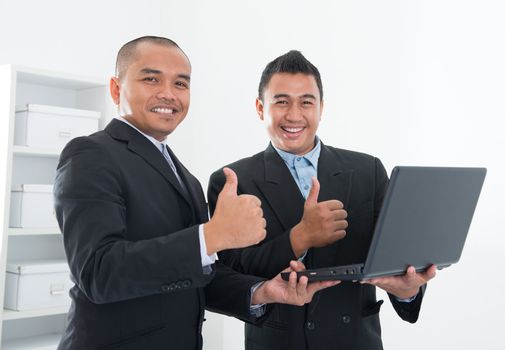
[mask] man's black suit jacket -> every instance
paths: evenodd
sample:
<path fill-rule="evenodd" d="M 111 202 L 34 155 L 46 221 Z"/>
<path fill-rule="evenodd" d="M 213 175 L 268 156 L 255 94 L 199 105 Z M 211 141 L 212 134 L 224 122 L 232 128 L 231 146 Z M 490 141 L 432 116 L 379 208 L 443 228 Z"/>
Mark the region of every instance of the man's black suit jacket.
<path fill-rule="evenodd" d="M 55 182 L 55 204 L 58 221 L 63 233 L 65 249 L 75 286 L 70 291 L 72 302 L 67 327 L 58 349 L 198 349 L 202 347 L 201 330 L 205 305 L 212 310 L 253 321 L 249 314 L 250 288 L 261 279 L 240 275 L 223 265 L 215 264 L 212 274 L 203 274 L 197 226 L 208 219 L 206 202 L 198 180 L 171 154 L 173 161 L 187 190 L 183 190 L 162 154 L 147 138 L 122 121 L 112 120 L 104 131 L 72 140 L 62 152 Z"/>
<path fill-rule="evenodd" d="M 262 326 L 245 324 L 246 350 L 299 350 L 314 349 L 321 350 L 352 349 L 369 350 L 382 349 L 379 313 L 382 301 L 377 301 L 375 286 L 349 282 L 343 282 L 337 286 L 323 290 L 316 294 L 311 303 L 303 307 L 276 305 Z M 348 225 L 346 238 L 326 247 L 309 249 L 304 261 L 308 268 L 315 268 L 364 262 L 372 236 L 373 230 L 388 183 L 387 175 L 380 160 L 368 155 L 322 145 L 318 166 L 318 179 L 320 183 L 319 201 L 339 199 L 348 213 Z M 265 151 L 228 165 L 238 174 L 238 192 L 257 195 L 262 200 L 262 207 L 267 224 L 267 238 L 257 246 L 241 249 L 225 251 L 220 254 L 220 260 L 238 271 L 268 278 L 273 276 L 291 260 L 296 258 L 291 248 L 289 232 L 302 218 L 305 201 L 288 168 L 271 144 Z M 402 303 L 390 296 L 393 306 L 402 319 L 413 323 L 417 320 L 423 294 L 422 290 L 413 303 Z M 210 177 L 208 195 L 211 214 L 215 207 L 217 196 L 225 181 L 219 170 Z"/>

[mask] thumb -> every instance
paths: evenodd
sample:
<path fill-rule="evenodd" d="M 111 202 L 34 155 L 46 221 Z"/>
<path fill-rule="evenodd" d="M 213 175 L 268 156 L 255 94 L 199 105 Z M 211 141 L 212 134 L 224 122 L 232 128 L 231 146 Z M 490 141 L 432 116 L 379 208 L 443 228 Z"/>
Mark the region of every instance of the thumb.
<path fill-rule="evenodd" d="M 320 186 L 319 182 L 316 177 L 312 177 L 312 187 L 306 199 L 306 204 L 317 204 L 318 197 L 320 188 Z"/>
<path fill-rule="evenodd" d="M 238 181 L 237 176 L 235 172 L 229 168 L 225 167 L 223 171 L 226 177 L 226 181 L 225 184 L 222 189 L 221 194 L 224 194 L 228 196 L 235 196 L 237 195 L 237 191 Z"/>

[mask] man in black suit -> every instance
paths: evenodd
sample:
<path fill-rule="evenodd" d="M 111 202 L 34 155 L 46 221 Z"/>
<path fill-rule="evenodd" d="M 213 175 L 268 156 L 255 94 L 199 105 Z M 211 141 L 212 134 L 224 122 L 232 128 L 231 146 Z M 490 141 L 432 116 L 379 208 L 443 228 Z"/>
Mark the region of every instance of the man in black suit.
<path fill-rule="evenodd" d="M 227 166 L 235 171 L 239 180 L 238 193 L 254 195 L 261 199 L 264 216 L 267 221 L 267 238 L 254 246 L 224 251 L 219 254 L 220 260 L 238 271 L 268 278 L 274 277 L 280 268 L 293 259 L 303 260 L 308 267 L 315 268 L 364 262 L 388 181 L 385 170 L 379 159 L 369 155 L 331 147 L 323 144 L 316 135 L 323 107 L 323 90 L 319 71 L 299 51 L 291 51 L 268 64 L 262 74 L 256 106 L 260 119 L 265 122 L 271 143 L 266 150 L 251 157 L 240 160 Z M 246 350 L 319 350 L 354 349 L 367 350 L 382 349 L 379 312 L 382 301 L 376 301 L 376 286 L 385 290 L 399 316 L 409 322 L 417 321 L 426 282 L 435 276 L 435 265 L 426 272 L 417 274 L 412 266 L 404 276 L 378 278 L 360 283 L 346 282 L 318 293 L 310 304 L 303 306 L 276 305 L 262 325 L 245 324 Z M 220 170 L 210 177 L 208 196 L 211 213 L 217 206 L 217 196 L 225 182 Z"/>
<path fill-rule="evenodd" d="M 118 54 L 116 76 L 111 79 L 110 89 L 113 100 L 118 105 L 119 117 L 111 121 L 104 131 L 72 140 L 62 152 L 55 182 L 55 204 L 58 221 L 63 233 L 65 249 L 75 286 L 70 291 L 72 302 L 66 330 L 58 349 L 202 349 L 201 333 L 204 307 L 253 322 L 266 312 L 264 304 L 274 302 L 288 302 L 300 305 L 309 301 L 314 293 L 328 284 L 312 287 L 306 280 L 297 283 L 294 272 L 289 283 L 283 283 L 280 277 L 264 282 L 264 278 L 243 275 L 215 262 L 215 254 L 224 249 L 244 247 L 262 240 L 265 235 L 265 225 L 259 199 L 250 195 L 236 196 L 237 179 L 233 171 L 225 169 L 227 181 L 217 200 L 215 214 L 209 222 L 203 192 L 197 179 L 189 173 L 164 142 L 184 118 L 188 112 L 191 68 L 188 58 L 172 40 L 158 37 L 141 37 L 123 45 Z M 297 271 L 304 267 L 294 262 L 290 266 Z"/>

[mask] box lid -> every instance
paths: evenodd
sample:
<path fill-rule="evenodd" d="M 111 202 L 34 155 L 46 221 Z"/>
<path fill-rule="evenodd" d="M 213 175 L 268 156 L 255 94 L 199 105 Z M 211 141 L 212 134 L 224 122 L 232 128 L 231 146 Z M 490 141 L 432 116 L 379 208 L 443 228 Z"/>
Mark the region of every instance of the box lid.
<path fill-rule="evenodd" d="M 96 119 L 100 118 L 101 113 L 97 111 L 88 110 L 71 108 L 46 105 L 32 104 L 28 104 L 24 106 L 16 106 L 16 112 L 26 112 L 24 111 L 32 112 L 36 112 L 50 114 L 58 114 L 68 116 L 83 117 Z"/>
<path fill-rule="evenodd" d="M 36 260 L 14 261 L 8 261 L 6 267 L 6 271 L 8 272 L 22 275 L 29 274 L 54 273 L 59 272 L 69 272 L 68 263 L 63 259 L 59 259 L 55 260 Z"/>
<path fill-rule="evenodd" d="M 50 184 L 20 184 L 22 185 L 13 188 L 12 191 L 15 192 L 22 192 L 41 193 L 52 193 L 54 185 Z"/>

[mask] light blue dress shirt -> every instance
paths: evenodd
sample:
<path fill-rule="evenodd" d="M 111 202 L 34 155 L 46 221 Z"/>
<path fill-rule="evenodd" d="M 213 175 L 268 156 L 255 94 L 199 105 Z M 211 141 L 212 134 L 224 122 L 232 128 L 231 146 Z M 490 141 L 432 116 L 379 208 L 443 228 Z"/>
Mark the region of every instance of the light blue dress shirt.
<path fill-rule="evenodd" d="M 301 156 L 286 152 L 278 148 L 274 147 L 289 169 L 303 197 L 306 199 L 312 186 L 312 177 L 317 177 L 318 162 L 321 149 L 321 143 L 318 137 L 316 135 L 316 145 L 311 151 Z"/>

